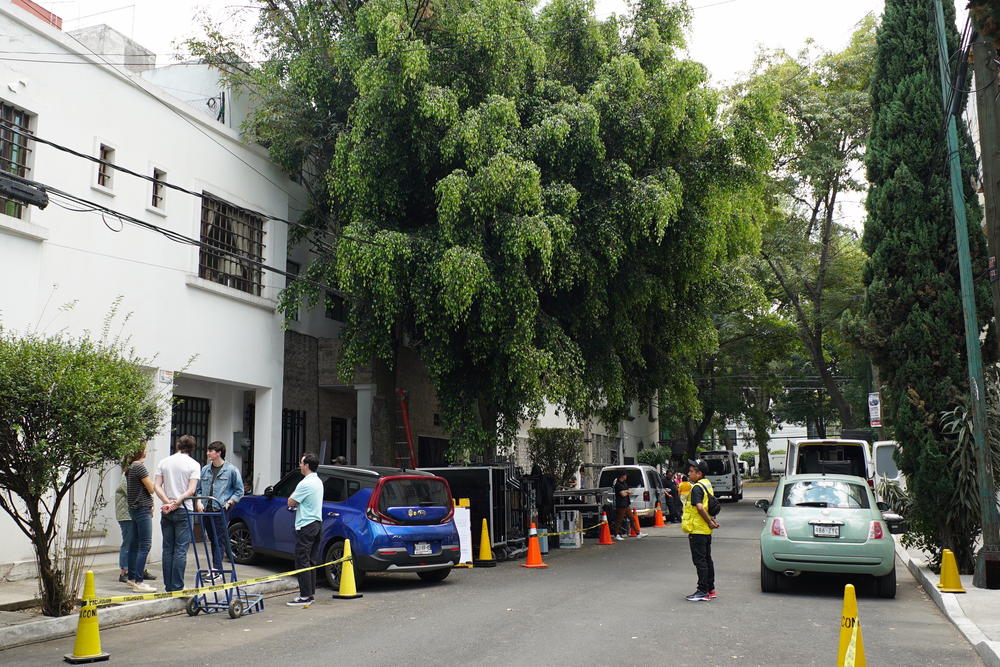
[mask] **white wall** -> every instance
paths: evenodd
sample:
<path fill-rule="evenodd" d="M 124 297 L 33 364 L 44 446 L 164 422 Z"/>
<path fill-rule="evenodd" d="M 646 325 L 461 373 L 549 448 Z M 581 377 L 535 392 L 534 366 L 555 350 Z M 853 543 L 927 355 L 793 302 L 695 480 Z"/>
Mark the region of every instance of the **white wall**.
<path fill-rule="evenodd" d="M 123 330 L 151 368 L 185 372 L 178 391 L 196 389 L 213 398 L 210 437 L 231 444 L 233 431 L 242 430 L 242 391 L 257 392 L 255 470 L 264 480 L 276 477 L 279 465 L 283 338 L 280 315 L 274 311 L 275 300 L 285 278 L 266 271 L 260 298 L 198 278 L 198 248 L 171 242 L 159 234 L 90 213 L 69 212 L 52 203 L 44 210 L 30 209 L 24 221 L 0 215 L 0 325 L 17 330 L 99 332 L 113 301 L 122 295 L 121 312 L 131 315 Z M 263 148 L 243 145 L 236 132 L 160 94 L 150 83 L 118 73 L 89 56 L 75 55 L 78 44 L 5 0 L 0 0 L 0 33 L 7 49 L 45 53 L 66 51 L 52 60 L 78 60 L 81 64 L 0 61 L 0 100 L 35 115 L 31 128 L 41 137 L 95 156 L 100 141 L 116 147 L 116 164 L 150 175 L 154 164 L 167 172 L 168 181 L 196 191 L 206 190 L 234 204 L 286 219 L 292 216 L 302 193 L 269 162 Z M 192 238 L 200 237 L 201 201 L 196 197 L 168 190 L 164 215 L 149 209 L 150 183 L 117 172 L 111 193 L 94 188 L 96 164 L 35 142 L 29 177 Z M 264 263 L 284 269 L 287 232 L 285 223 L 266 221 Z M 32 557 L 26 540 L 15 538 L 10 520 L 0 517 L 0 564 Z M 169 453 L 168 423 L 151 445 L 147 460 L 151 467 Z M 73 302 L 74 308 L 62 312 L 59 306 Z M 108 540 L 118 540 L 115 526 Z"/>

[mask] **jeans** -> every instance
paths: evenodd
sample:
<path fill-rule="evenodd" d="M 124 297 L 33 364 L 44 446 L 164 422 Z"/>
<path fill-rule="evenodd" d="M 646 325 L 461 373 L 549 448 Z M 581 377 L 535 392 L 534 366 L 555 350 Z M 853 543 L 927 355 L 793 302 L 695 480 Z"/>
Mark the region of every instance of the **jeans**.
<path fill-rule="evenodd" d="M 128 571 L 129 566 L 130 552 L 134 529 L 134 522 L 130 519 L 118 521 L 122 535 L 122 541 L 119 553 L 119 569 Z"/>
<path fill-rule="evenodd" d="M 169 592 L 183 589 L 188 546 L 191 541 L 191 532 L 188 520 L 188 511 L 182 507 L 161 516 L 161 528 L 163 540 L 162 551 L 162 562 L 165 590 Z"/>
<path fill-rule="evenodd" d="M 319 564 L 317 551 L 319 545 L 322 522 L 315 521 L 296 530 L 295 561 L 295 569 L 309 567 Z M 300 598 L 312 598 L 315 592 L 316 582 L 316 569 L 297 574 L 300 590 Z M 353 563 L 345 563 L 344 566 L 351 566 Z"/>
<path fill-rule="evenodd" d="M 697 571 L 698 581 L 697 588 L 699 592 L 707 593 L 715 589 L 715 580 L 714 565 L 711 553 L 712 534 L 691 534 L 688 538 L 693 562 Z"/>
<path fill-rule="evenodd" d="M 205 530 L 207 539 L 210 539 L 212 559 L 212 568 L 221 571 L 223 568 L 223 555 L 227 553 L 225 542 L 225 534 L 223 524 L 223 515 L 217 516 L 206 516 L 202 518 L 202 525 Z"/>
<path fill-rule="evenodd" d="M 131 544 L 129 553 L 127 580 L 137 583 L 142 583 L 147 559 L 152 543 L 152 508 L 140 508 L 138 509 L 130 509 L 133 527 Z"/>

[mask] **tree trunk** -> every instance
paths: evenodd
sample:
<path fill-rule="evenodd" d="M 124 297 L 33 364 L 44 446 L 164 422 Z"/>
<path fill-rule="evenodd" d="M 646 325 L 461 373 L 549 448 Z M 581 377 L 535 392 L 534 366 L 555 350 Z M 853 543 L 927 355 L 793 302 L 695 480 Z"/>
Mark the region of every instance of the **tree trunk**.
<path fill-rule="evenodd" d="M 64 616 L 72 612 L 73 602 L 68 597 L 65 588 L 64 574 L 53 562 L 50 552 L 50 544 L 43 523 L 40 510 L 37 503 L 28 507 L 32 532 L 31 540 L 35 551 L 40 585 L 41 610 L 45 616 Z M 54 517 L 48 520 L 54 521 Z"/>
<path fill-rule="evenodd" d="M 695 425 L 690 418 L 686 420 L 685 428 L 687 439 L 687 459 L 691 459 L 696 458 L 697 448 L 701 443 L 705 432 L 710 424 L 714 414 L 714 409 L 706 406 L 703 409 L 703 419 Z"/>

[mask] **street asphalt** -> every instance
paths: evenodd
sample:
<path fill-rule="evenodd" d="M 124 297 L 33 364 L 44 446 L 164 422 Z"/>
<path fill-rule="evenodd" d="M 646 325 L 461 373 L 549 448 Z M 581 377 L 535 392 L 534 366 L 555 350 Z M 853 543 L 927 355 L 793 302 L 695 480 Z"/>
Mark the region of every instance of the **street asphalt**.
<path fill-rule="evenodd" d="M 725 504 L 713 543 L 719 599 L 691 604 L 683 598 L 696 587 L 687 542 L 677 526 L 648 530 L 649 537 L 599 548 L 589 539 L 582 550 L 553 550 L 545 559 L 550 568 L 528 570 L 511 561 L 492 569 L 456 570 L 443 584 L 425 584 L 412 575 L 370 577 L 360 600 L 332 600 L 328 589 L 320 588 L 316 604 L 306 609 L 285 607 L 286 596 L 268 599 L 264 612 L 234 620 L 223 614 L 169 617 L 102 630 L 101 642 L 115 664 L 132 665 L 470 665 L 814 665 L 830 665 L 836 662 L 844 584 L 852 581 L 845 577 L 802 576 L 789 582 L 782 594 L 760 593 L 758 538 L 763 514 L 751 505 L 756 498 L 771 496 L 770 488 L 753 488 L 739 504 Z M 894 601 L 877 598 L 870 580 L 857 579 L 858 605 L 866 656 L 870 665 L 983 665 L 974 650 L 897 561 L 898 593 Z M 55 665 L 74 647 L 71 638 L 0 651 L 0 665 Z"/>

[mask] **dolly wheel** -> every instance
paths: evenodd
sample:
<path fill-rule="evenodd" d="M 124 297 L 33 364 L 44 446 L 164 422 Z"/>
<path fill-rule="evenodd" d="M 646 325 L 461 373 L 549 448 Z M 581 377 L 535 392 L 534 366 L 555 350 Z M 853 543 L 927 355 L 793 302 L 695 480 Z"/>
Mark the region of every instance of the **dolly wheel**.
<path fill-rule="evenodd" d="M 242 600 L 234 597 L 228 607 L 228 613 L 232 619 L 238 619 L 244 614 L 244 604 Z"/>
<path fill-rule="evenodd" d="M 198 604 L 197 597 L 192 597 L 188 599 L 185 607 L 186 611 L 189 616 L 195 616 L 199 614 L 202 609 Z"/>

